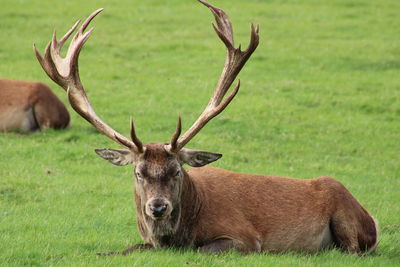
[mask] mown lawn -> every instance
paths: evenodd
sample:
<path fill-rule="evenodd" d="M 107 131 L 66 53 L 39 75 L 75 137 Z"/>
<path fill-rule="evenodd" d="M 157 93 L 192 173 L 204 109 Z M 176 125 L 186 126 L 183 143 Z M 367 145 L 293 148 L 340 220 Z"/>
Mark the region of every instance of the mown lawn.
<path fill-rule="evenodd" d="M 310 255 L 293 254 L 273 255 L 268 254 L 243 256 L 233 252 L 218 256 L 200 255 L 192 251 L 165 250 L 152 252 L 140 252 L 124 257 L 96 257 L 96 252 L 120 250 L 141 240 L 136 227 L 132 196 L 132 167 L 118 168 L 105 162 L 92 151 L 96 148 L 115 147 L 114 143 L 94 130 L 71 109 L 72 127 L 64 131 L 49 131 L 28 135 L 16 133 L 0 133 L 0 265 L 10 266 L 29 265 L 53 265 L 86 266 L 94 265 L 141 266 L 400 266 L 400 15 L 400 2 L 393 0 L 370 1 L 360 0 L 303 1 L 213 0 L 214 4 L 226 10 L 233 22 L 237 42 L 247 46 L 250 21 L 260 25 L 260 46 L 239 76 L 243 84 L 238 96 L 222 115 L 214 119 L 187 147 L 224 153 L 224 157 L 212 165 L 235 171 L 307 178 L 328 175 L 339 179 L 380 222 L 381 233 L 379 249 L 375 254 L 362 258 L 333 251 Z M 31 51 L 34 42 L 42 52 L 55 28 L 60 36 L 78 19 L 84 18 L 100 6 L 106 9 L 93 23 L 95 30 L 85 47 L 80 58 L 81 77 L 92 103 L 101 117 L 119 131 L 128 136 L 130 115 L 135 118 L 138 136 L 145 142 L 168 141 L 174 131 L 178 113 L 182 113 L 184 129 L 188 128 L 207 103 L 222 68 L 226 51 L 211 27 L 213 17 L 209 11 L 195 0 L 101 1 L 26 1 L 2 0 L 0 6 L 0 77 L 41 81 L 50 85 L 65 103 L 65 94 L 44 74 Z"/>

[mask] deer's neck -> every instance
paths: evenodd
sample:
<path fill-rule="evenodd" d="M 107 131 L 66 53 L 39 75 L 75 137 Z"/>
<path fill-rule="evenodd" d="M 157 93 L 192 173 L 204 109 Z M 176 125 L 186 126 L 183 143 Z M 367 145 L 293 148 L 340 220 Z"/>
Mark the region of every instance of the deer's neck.
<path fill-rule="evenodd" d="M 154 221 L 145 214 L 144 206 L 140 201 L 139 197 L 135 192 L 135 197 L 137 209 L 137 219 L 140 232 L 144 241 L 150 243 L 156 247 L 175 247 L 192 246 L 195 239 L 196 232 L 195 230 L 198 216 L 202 206 L 201 193 L 189 176 L 185 171 L 184 175 L 180 199 L 179 203 L 176 203 L 170 217 L 167 219 L 158 221 Z"/>

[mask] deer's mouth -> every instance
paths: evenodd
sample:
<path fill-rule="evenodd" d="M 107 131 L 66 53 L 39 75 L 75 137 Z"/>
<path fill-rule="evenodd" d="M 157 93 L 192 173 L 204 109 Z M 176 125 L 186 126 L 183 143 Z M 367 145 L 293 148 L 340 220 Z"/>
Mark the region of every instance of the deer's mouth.
<path fill-rule="evenodd" d="M 170 219 L 171 215 L 171 213 L 167 213 L 160 215 L 156 216 L 153 214 L 146 213 L 146 217 L 152 221 L 156 222 L 160 222 L 165 221 L 169 219 Z"/>
<path fill-rule="evenodd" d="M 153 215 L 149 216 L 152 220 L 157 221 L 161 221 L 166 219 L 170 216 L 169 215 L 155 216 L 151 216 Z"/>

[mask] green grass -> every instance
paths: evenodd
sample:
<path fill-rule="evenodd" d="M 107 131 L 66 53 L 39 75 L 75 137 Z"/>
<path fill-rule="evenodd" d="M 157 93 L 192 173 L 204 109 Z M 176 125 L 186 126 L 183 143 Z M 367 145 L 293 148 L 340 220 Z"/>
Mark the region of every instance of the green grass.
<path fill-rule="evenodd" d="M 187 147 L 224 153 L 224 157 L 213 165 L 235 171 L 307 178 L 325 175 L 333 176 L 343 183 L 380 222 L 381 232 L 380 243 L 377 253 L 361 258 L 335 251 L 311 255 L 293 254 L 273 255 L 267 254 L 243 256 L 235 253 L 214 256 L 200 255 L 192 251 L 167 250 L 135 253 L 126 257 L 95 257 L 96 252 L 120 250 L 141 240 L 136 228 L 132 192 L 132 169 L 128 167 L 117 168 L 98 157 L 92 150 L 103 147 L 115 147 L 114 143 L 98 133 L 70 109 L 72 116 L 72 127 L 65 131 L 49 131 L 27 135 L 12 133 L 0 133 L 0 265 L 57 265 L 80 266 L 97 265 L 136 266 L 398 266 L 400 261 L 400 18 L 400 2 L 395 0 L 367 1 L 359 0 L 301 1 L 213 0 L 214 4 L 224 9 L 232 19 L 237 43 L 248 43 L 250 21 L 260 25 L 261 44 L 240 75 L 242 86 L 238 96 L 222 115 L 215 118 Z M 196 1 L 160 0 L 138 1 L 26 1 L 2 0 L 0 11 L 0 77 L 42 81 L 50 85 L 65 103 L 65 94 L 42 71 L 31 50 L 33 42 L 43 51 L 55 28 L 60 36 L 78 19 L 83 18 L 99 7 L 107 8 L 94 22 L 95 31 L 83 50 L 80 59 L 81 77 L 94 107 L 102 118 L 123 134 L 128 135 L 130 115 L 135 118 L 138 134 L 144 142 L 168 141 L 174 131 L 178 113 L 182 113 L 184 129 L 188 128 L 206 104 L 221 71 L 225 54 L 224 48 L 211 28 L 212 14 Z"/>

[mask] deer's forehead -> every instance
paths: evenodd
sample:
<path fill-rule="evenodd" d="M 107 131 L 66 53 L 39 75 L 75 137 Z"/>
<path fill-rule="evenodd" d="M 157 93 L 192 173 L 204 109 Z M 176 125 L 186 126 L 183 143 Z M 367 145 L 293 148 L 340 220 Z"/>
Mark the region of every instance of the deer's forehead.
<path fill-rule="evenodd" d="M 145 163 L 146 162 L 154 164 L 166 164 L 176 158 L 173 154 L 168 153 L 165 149 L 165 145 L 160 143 L 154 143 L 156 144 L 152 144 L 146 145 L 144 153 L 142 159 Z"/>
<path fill-rule="evenodd" d="M 144 153 L 140 155 L 139 161 L 144 164 L 163 165 L 161 166 L 167 165 L 171 162 L 176 160 L 176 156 L 166 151 L 164 143 L 152 143 L 147 145 L 146 145 L 144 149 Z"/>
<path fill-rule="evenodd" d="M 174 172 L 179 165 L 177 158 L 173 155 L 167 152 L 164 147 L 164 144 L 160 144 L 151 144 L 146 146 L 144 153 L 138 163 L 136 167 L 139 171 L 146 175 L 146 176 L 157 177 L 168 175 L 170 172 Z"/>

